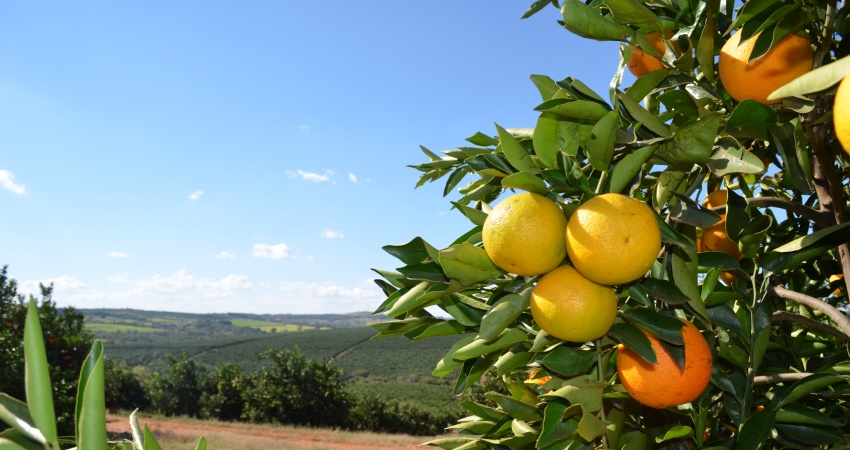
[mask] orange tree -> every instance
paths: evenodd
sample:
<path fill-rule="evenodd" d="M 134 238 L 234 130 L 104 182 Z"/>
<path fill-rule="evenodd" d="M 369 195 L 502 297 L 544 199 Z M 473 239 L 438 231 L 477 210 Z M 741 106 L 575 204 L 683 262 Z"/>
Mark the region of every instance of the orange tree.
<path fill-rule="evenodd" d="M 454 378 L 458 395 L 484 379 L 504 386 L 485 395 L 486 401 L 463 403 L 470 415 L 451 427 L 457 434 L 427 443 L 441 448 L 627 448 L 822 448 L 850 445 L 850 427 L 847 423 L 850 364 L 848 353 L 847 284 L 850 279 L 850 224 L 847 219 L 850 142 L 838 142 L 850 134 L 850 94 L 835 93 L 850 68 L 847 43 L 848 11 L 833 0 L 752 0 L 741 2 L 678 0 L 540 0 L 531 5 L 524 17 L 559 7 L 563 28 L 584 38 L 620 42 L 619 67 L 605 96 L 570 77 L 558 81 L 543 75 L 530 76 L 542 96 L 535 128 L 503 128 L 474 134 L 465 145 L 439 155 L 423 148 L 429 160 L 413 167 L 423 173 L 417 186 L 445 179 L 444 195 L 458 191 L 453 207 L 472 222 L 448 248 L 438 249 L 421 238 L 383 248 L 402 262 L 396 270 L 376 270 L 386 299 L 376 310 L 390 319 L 375 326 L 381 336 L 404 335 L 414 340 L 456 334 L 459 340 L 435 367 L 434 375 Z M 565 243 L 556 238 L 563 225 L 531 207 L 498 207 L 522 190 L 556 205 L 567 219 Z M 656 224 L 628 216 L 640 209 L 619 200 L 598 208 L 590 199 L 630 197 L 649 207 Z M 560 254 L 557 266 L 512 273 L 511 257 L 524 263 Z M 661 64 L 627 64 L 637 51 Z M 613 321 L 604 305 L 612 290 L 617 302 Z M 565 248 L 535 249 L 535 237 Z M 628 66 L 638 78 L 625 87 L 623 73 Z M 656 250 L 644 267 L 641 255 Z"/>

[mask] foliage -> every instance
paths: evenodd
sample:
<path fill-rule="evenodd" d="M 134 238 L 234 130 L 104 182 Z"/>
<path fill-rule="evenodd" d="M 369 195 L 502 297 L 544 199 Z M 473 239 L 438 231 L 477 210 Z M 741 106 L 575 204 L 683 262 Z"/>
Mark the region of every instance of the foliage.
<path fill-rule="evenodd" d="M 422 147 L 429 161 L 411 166 L 422 173 L 417 186 L 445 179 L 444 196 L 458 190 L 452 205 L 472 223 L 447 249 L 437 249 L 420 237 L 383 248 L 401 262 L 396 270 L 376 270 L 387 299 L 375 311 L 392 319 L 372 326 L 383 336 L 405 336 L 417 342 L 439 336 L 455 336 L 456 343 L 436 364 L 434 375 L 456 377 L 455 393 L 468 390 L 493 368 L 508 391 L 486 393 L 489 404 L 465 403 L 470 415 L 453 427 L 460 435 L 428 443 L 443 448 L 736 448 L 817 448 L 850 446 L 847 412 L 850 321 L 846 318 L 847 298 L 833 293 L 839 283 L 850 284 L 850 224 L 847 219 L 850 162 L 832 134 L 831 107 L 836 83 L 847 71 L 849 47 L 842 40 L 850 26 L 850 8 L 838 9 L 835 0 L 729 1 L 539 0 L 528 9 L 525 18 L 553 6 L 560 7 L 562 27 L 584 38 L 621 42 L 620 64 L 605 98 L 571 76 L 558 81 L 540 74 L 530 77 L 542 96 L 534 129 L 496 127 L 495 133 L 476 132 L 465 145 L 438 155 Z M 541 331 L 528 310 L 528 293 L 539 278 L 494 273 L 481 243 L 482 226 L 493 204 L 517 189 L 542 194 L 559 203 L 567 215 L 589 199 L 607 192 L 623 193 L 647 203 L 655 211 L 662 233 L 663 249 L 647 277 L 616 287 L 619 305 L 618 320 L 604 338 L 580 344 L 565 343 Z M 616 346 L 621 343 L 651 362 L 655 356 L 643 331 L 659 337 L 670 353 L 682 356 L 681 324 L 669 317 L 682 317 L 697 324 L 713 349 L 714 365 L 711 383 L 694 402 L 658 411 L 633 401 L 616 377 Z M 733 29 L 747 37 L 759 32 L 752 58 L 762 55 L 791 32 L 810 36 L 815 50 L 815 69 L 781 89 L 783 102 L 775 106 L 731 99 L 717 76 L 716 55 Z M 623 73 L 630 53 L 628 43 L 663 59 L 665 68 L 647 73 L 625 87 Z M 742 258 L 719 252 L 697 252 L 700 232 L 721 220 Z M 728 191 L 728 204 L 714 208 L 700 207 L 700 200 L 719 187 Z M 665 40 L 667 53 L 658 56 L 645 35 L 674 29 L 675 35 Z M 553 377 L 542 386 L 522 381 L 537 367 Z M 728 284 L 719 282 L 721 271 L 735 274 Z M 843 281 L 827 281 L 835 273 L 844 273 Z M 839 75 L 829 67 L 843 64 Z"/>
<path fill-rule="evenodd" d="M 203 387 L 206 383 L 206 369 L 190 359 L 187 353 L 172 355 L 169 359 L 169 368 L 164 372 L 154 372 L 144 383 L 153 410 L 159 413 L 167 415 L 174 415 L 197 416 L 200 410 L 198 400 L 201 396 Z"/>
<path fill-rule="evenodd" d="M 106 358 L 104 367 L 105 373 L 105 379 L 106 405 L 108 409 L 130 411 L 137 408 L 143 410 L 150 408 L 150 399 L 139 374 L 127 368 L 125 364 Z"/>
<path fill-rule="evenodd" d="M 72 307 L 58 309 L 52 299 L 52 286 L 41 286 L 41 296 L 37 305 L 41 326 L 44 333 L 46 354 L 51 379 L 56 381 L 53 385 L 53 398 L 58 412 L 57 424 L 61 434 L 73 434 L 73 407 L 77 393 L 77 377 L 92 341 L 91 335 L 84 330 L 84 317 Z M 0 270 L 0 362 L 0 391 L 20 400 L 25 399 L 23 336 L 27 312 L 25 298 L 17 293 L 17 282 L 7 276 L 7 265 Z"/>
<path fill-rule="evenodd" d="M 9 428 L 0 433 L 0 448 L 12 450 L 40 449 L 55 450 L 71 445 L 86 450 L 157 450 L 161 448 L 146 425 L 142 431 L 134 412 L 130 418 L 133 440 L 107 441 L 103 345 L 99 340 L 95 341 L 83 364 L 79 377 L 78 393 L 74 406 L 74 420 L 71 437 L 60 436 L 57 425 L 50 371 L 45 344 L 45 336 L 39 318 L 40 312 L 34 299 L 30 299 L 26 308 L 26 316 L 23 334 L 26 403 L 0 392 L 0 418 Z M 201 437 L 195 450 L 205 450 L 207 441 Z"/>
<path fill-rule="evenodd" d="M 240 367 L 226 362 L 216 367 L 206 375 L 206 386 L 199 399 L 200 417 L 225 421 L 236 421 L 242 418 L 244 410 L 244 391 L 248 378 Z"/>

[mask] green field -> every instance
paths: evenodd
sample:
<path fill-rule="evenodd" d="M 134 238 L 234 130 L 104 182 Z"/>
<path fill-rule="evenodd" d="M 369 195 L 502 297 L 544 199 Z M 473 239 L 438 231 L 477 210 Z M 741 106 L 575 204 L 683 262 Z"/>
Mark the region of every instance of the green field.
<path fill-rule="evenodd" d="M 157 328 L 123 324 L 119 323 L 100 323 L 96 322 L 94 323 L 87 323 L 85 327 L 96 335 L 104 333 L 115 333 L 120 332 L 124 333 L 129 332 L 148 333 L 157 332 Z"/>

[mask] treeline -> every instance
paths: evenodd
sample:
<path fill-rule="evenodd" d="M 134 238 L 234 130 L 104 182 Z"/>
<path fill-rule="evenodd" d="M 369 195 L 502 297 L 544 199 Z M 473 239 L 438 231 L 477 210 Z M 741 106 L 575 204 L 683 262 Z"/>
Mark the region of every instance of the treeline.
<path fill-rule="evenodd" d="M 380 396 L 353 391 L 343 377 L 343 372 L 330 363 L 307 359 L 298 347 L 293 350 L 268 349 L 257 356 L 265 363 L 255 371 L 246 371 L 233 364 L 225 363 L 210 369 L 193 361 L 185 354 L 170 357 L 167 370 L 152 373 L 134 372 L 122 364 L 111 362 L 107 365 L 106 382 L 107 407 L 116 410 L 140 409 L 169 416 L 182 416 L 207 419 L 336 428 L 349 430 L 420 435 L 433 435 L 445 432 L 445 428 L 461 416 L 457 405 L 447 405 L 445 410 L 439 412 L 422 408 L 410 402 L 388 400 Z"/>

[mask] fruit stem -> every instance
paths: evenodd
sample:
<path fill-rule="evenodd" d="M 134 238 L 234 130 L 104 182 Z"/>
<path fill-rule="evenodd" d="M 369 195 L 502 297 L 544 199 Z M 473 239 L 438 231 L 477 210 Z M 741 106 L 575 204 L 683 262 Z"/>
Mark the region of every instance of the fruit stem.
<path fill-rule="evenodd" d="M 600 173 L 599 183 L 598 181 L 598 183 L 595 192 L 597 195 L 601 194 L 607 181 L 609 171 L 605 170 Z"/>

